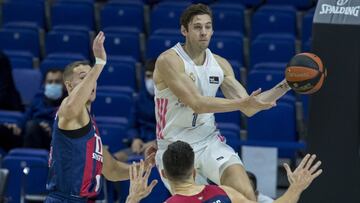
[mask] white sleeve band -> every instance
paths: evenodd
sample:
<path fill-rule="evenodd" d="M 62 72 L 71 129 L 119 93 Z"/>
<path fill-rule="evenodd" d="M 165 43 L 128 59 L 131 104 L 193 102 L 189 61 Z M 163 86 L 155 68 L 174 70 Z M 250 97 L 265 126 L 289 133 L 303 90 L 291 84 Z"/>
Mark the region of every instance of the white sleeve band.
<path fill-rule="evenodd" d="M 106 63 L 106 61 L 100 58 L 97 57 L 95 58 L 96 62 L 95 60 L 95 65 L 105 65 Z"/>

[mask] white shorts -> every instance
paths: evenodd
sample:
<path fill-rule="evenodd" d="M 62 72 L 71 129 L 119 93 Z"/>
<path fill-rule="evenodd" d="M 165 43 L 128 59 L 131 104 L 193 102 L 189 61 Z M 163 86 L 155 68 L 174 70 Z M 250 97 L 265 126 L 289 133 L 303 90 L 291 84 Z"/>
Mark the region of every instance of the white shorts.
<path fill-rule="evenodd" d="M 220 186 L 220 179 L 223 172 L 226 168 L 232 165 L 237 164 L 243 164 L 238 155 L 233 149 L 225 143 L 224 137 L 216 135 L 217 136 L 212 136 L 208 139 L 203 141 L 203 142 L 191 145 L 193 147 L 195 155 L 195 165 L 196 173 L 195 182 L 198 184 L 208 184 L 207 179 Z M 159 171 L 162 180 L 169 191 L 170 191 L 170 187 L 166 179 L 161 175 L 161 171 L 164 167 L 163 166 L 162 158 L 164 151 L 165 153 L 166 148 L 162 147 L 157 150 L 155 159 L 156 161 L 156 165 Z"/>

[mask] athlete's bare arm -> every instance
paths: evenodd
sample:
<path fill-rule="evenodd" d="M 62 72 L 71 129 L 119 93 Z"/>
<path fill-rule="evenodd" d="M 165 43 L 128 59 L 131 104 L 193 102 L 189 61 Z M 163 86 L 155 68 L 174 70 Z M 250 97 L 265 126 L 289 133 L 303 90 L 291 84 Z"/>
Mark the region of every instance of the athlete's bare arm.
<path fill-rule="evenodd" d="M 227 186 L 222 185 L 218 187 L 222 188 L 224 190 L 230 199 L 232 203 L 257 203 L 254 201 L 248 200 L 245 196 L 236 190 L 232 188 Z"/>
<path fill-rule="evenodd" d="M 103 166 L 102 173 L 107 180 L 114 181 L 128 180 L 129 178 L 129 170 L 131 166 L 131 165 L 115 160 L 111 154 L 109 152 L 106 147 L 103 146 L 103 158 L 104 158 L 103 162 Z M 154 165 L 155 161 L 155 153 L 150 153 L 152 154 L 146 155 L 145 160 L 144 162 L 140 162 L 144 165 L 145 168 L 150 168 Z M 141 165 L 140 163 L 139 166 Z"/>
<path fill-rule="evenodd" d="M 316 178 L 322 173 L 321 169 L 317 170 L 322 163 L 318 160 L 314 165 L 313 163 L 316 157 L 315 155 L 311 155 L 307 154 L 304 158 L 299 165 L 293 172 L 287 164 L 283 165 L 285 167 L 290 185 L 286 192 L 280 197 L 273 202 L 276 203 L 294 203 L 298 202 L 301 194 L 312 182 Z M 232 202 L 237 203 L 252 203 L 254 202 L 247 199 L 240 193 L 232 188 L 225 186 L 220 186 L 228 195 Z"/>
<path fill-rule="evenodd" d="M 85 104 L 87 103 L 90 96 L 96 84 L 98 78 L 104 67 L 104 65 L 96 64 L 86 75 L 78 85 L 70 92 L 68 97 L 64 99 L 62 103 L 59 108 L 58 117 L 59 115 L 60 120 L 64 119 L 70 121 L 68 120 L 78 119 L 75 117 L 81 117 L 81 115 L 84 115 L 84 110 L 87 114 Z M 105 37 L 103 32 L 100 32 L 94 40 L 93 44 L 93 48 L 94 56 L 103 60 L 106 61 L 106 53 L 103 45 L 104 43 Z M 59 121 L 62 122 L 64 121 Z"/>
<path fill-rule="evenodd" d="M 214 54 L 215 58 L 224 72 L 224 80 L 221 86 L 221 89 L 225 97 L 230 99 L 243 98 L 249 95 L 248 94 L 243 86 L 236 79 L 232 68 L 230 64 L 227 60 L 220 56 Z M 290 88 L 287 83 L 285 79 L 271 89 L 263 92 L 255 97 L 265 103 L 271 103 L 275 104 L 275 102 L 290 90 Z M 258 108 L 248 108 L 241 112 L 248 116 L 251 116 L 264 109 Z"/>
<path fill-rule="evenodd" d="M 225 112 L 234 111 L 238 110 L 243 111 L 247 108 L 253 106 L 257 108 L 266 109 L 271 108 L 272 104 L 262 102 L 257 100 L 255 96 L 261 92 L 257 91 L 251 95 L 245 98 L 235 99 L 227 99 L 210 97 L 202 96 L 196 87 L 194 83 L 185 72 L 184 65 L 182 61 L 175 51 L 169 50 L 160 55 L 156 62 L 154 74 L 154 79 L 157 89 L 162 90 L 168 88 L 185 104 L 192 108 L 194 112 L 198 113 L 202 113 Z"/>

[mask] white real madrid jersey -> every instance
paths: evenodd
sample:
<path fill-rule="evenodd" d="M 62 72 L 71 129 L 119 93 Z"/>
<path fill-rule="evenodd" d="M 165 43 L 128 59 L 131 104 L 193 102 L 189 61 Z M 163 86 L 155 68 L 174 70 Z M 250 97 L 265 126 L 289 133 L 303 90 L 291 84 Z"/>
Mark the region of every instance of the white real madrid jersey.
<path fill-rule="evenodd" d="M 157 125 L 156 132 L 158 142 L 164 141 L 167 142 L 173 142 L 179 140 L 187 142 L 191 144 L 195 143 L 215 134 L 216 130 L 214 115 L 213 113 L 195 114 L 193 110 L 184 104 L 173 94 L 169 88 L 160 91 L 155 88 L 155 109 Z M 206 49 L 206 58 L 204 64 L 199 66 L 194 63 L 184 50 L 179 42 L 172 48 L 184 62 L 185 73 L 193 80 L 198 90 L 203 96 L 214 97 L 224 79 L 224 74 L 222 69 L 209 49 Z"/>

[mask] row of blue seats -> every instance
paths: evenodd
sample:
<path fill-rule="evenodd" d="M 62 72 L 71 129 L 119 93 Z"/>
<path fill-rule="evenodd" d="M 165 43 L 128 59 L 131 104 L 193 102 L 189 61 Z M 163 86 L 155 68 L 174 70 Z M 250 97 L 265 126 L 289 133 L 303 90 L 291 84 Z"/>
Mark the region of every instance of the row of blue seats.
<path fill-rule="evenodd" d="M 32 68 L 33 57 L 37 58 L 40 57 L 40 44 L 38 36 L 36 32 L 28 30 L 10 29 L 11 28 L 0 31 L 0 49 L 7 53 L 15 67 L 21 68 L 25 67 Z M 266 62 L 287 62 L 296 52 L 296 41 L 293 36 L 285 34 L 262 34 L 255 40 L 250 43 L 250 70 L 256 64 Z M 45 59 L 62 58 L 89 60 L 91 57 L 90 40 L 89 35 L 82 33 L 71 31 L 51 31 L 46 36 L 45 43 L 46 55 Z M 139 36 L 123 32 L 111 32 L 106 34 L 105 48 L 109 57 L 131 57 L 135 61 L 141 61 L 142 56 L 141 47 Z M 216 32 L 209 47 L 213 52 L 224 57 L 240 66 L 244 66 L 244 45 L 243 36 L 232 32 Z M 172 46 L 176 43 L 184 40 L 182 36 L 173 30 L 163 30 L 152 35 L 147 39 L 145 57 L 148 58 L 157 58 L 159 54 Z M 309 51 L 309 41 L 303 43 L 303 51 Z"/>
<path fill-rule="evenodd" d="M 251 30 L 251 38 L 255 39 L 259 34 L 272 32 L 292 34 L 296 36 L 296 10 L 293 6 L 287 5 L 275 5 L 267 4 L 258 8 L 252 17 Z M 87 31 L 95 30 L 95 23 L 94 4 L 83 1 L 58 0 L 51 8 L 51 29 L 73 29 Z M 124 27 L 131 29 L 135 32 L 144 32 L 145 29 L 144 12 L 143 4 L 139 1 L 110 1 L 101 9 L 100 16 L 100 29 L 105 30 L 112 30 L 113 28 Z M 3 22 L 4 26 L 35 27 L 44 28 L 46 23 L 44 5 L 42 4 L 20 0 L 13 0 L 3 4 Z M 209 5 L 213 10 L 214 24 L 217 31 L 233 31 L 245 33 L 244 6 L 240 4 L 220 1 L 221 2 Z M 180 1 L 165 1 L 154 6 L 150 15 L 150 32 L 153 33 L 160 29 L 179 29 L 179 19 L 182 12 L 192 2 Z M 33 12 L 26 12 L 30 7 Z M 23 15 L 16 15 L 21 12 Z M 304 39 L 309 36 L 303 36 Z"/>

